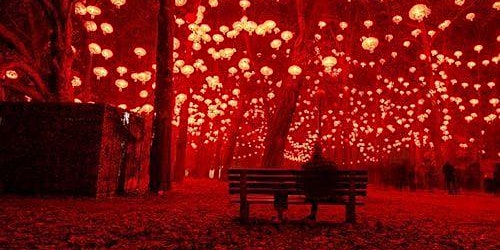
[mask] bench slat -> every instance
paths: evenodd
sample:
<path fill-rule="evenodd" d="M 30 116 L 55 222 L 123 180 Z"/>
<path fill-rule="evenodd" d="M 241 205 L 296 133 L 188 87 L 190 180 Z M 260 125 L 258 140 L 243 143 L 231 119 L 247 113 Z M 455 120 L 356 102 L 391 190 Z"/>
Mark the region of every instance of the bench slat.
<path fill-rule="evenodd" d="M 280 176 L 272 175 L 274 176 L 256 175 L 247 175 L 246 178 L 247 181 L 272 181 L 276 182 L 289 181 L 296 181 L 294 182 L 300 181 L 301 177 L 299 176 Z M 366 176 L 336 176 L 331 178 L 336 178 L 336 181 L 341 182 L 348 182 L 351 180 L 355 182 L 368 182 L 368 177 Z M 242 179 L 240 175 L 232 176 L 230 175 L 228 179 L 231 182 L 235 181 L 238 182 Z"/>
<path fill-rule="evenodd" d="M 245 184 L 247 188 L 258 188 L 281 189 L 303 189 L 303 185 L 302 183 L 294 182 L 261 182 L 249 181 Z M 350 183 L 344 182 L 340 182 L 342 183 L 335 183 L 333 187 L 331 188 L 338 189 L 349 189 L 350 187 Z M 354 183 L 354 185 L 353 185 L 355 189 L 366 189 L 368 184 L 364 183 Z M 240 188 L 241 184 L 242 183 L 234 182 L 230 182 L 229 185 L 230 188 Z"/>
<path fill-rule="evenodd" d="M 269 195 L 279 192 L 285 192 L 288 194 L 304 194 L 304 191 L 301 189 L 281 189 L 259 188 L 247 188 L 247 194 L 271 194 Z M 333 192 L 331 192 L 337 195 L 348 195 L 352 192 L 348 189 L 338 189 Z M 366 196 L 367 192 L 366 190 L 362 189 L 357 189 L 353 192 L 355 196 Z M 230 194 L 238 194 L 240 193 L 240 189 L 238 188 L 230 188 L 229 191 Z"/>

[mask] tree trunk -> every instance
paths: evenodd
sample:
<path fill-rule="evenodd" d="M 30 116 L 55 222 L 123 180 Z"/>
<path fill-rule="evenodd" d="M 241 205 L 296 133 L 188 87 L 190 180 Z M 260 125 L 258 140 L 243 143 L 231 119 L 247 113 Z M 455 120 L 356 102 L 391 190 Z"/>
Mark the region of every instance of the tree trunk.
<path fill-rule="evenodd" d="M 183 104 L 181 108 L 178 135 L 176 142 L 176 156 L 175 160 L 174 171 L 173 170 L 174 175 L 173 180 L 177 182 L 181 182 L 185 176 L 186 162 L 187 141 L 188 133 L 188 123 L 189 113 L 188 111 L 190 102 L 192 97 L 188 97 L 188 98 Z"/>
<path fill-rule="evenodd" d="M 286 144 L 286 140 L 296 107 L 296 103 L 303 83 L 303 79 L 299 79 L 297 80 L 291 80 L 289 86 L 284 90 L 279 103 L 273 116 L 270 122 L 268 133 L 265 140 L 265 149 L 262 161 L 262 167 L 267 168 L 275 168 L 281 166 L 284 159 L 283 154 Z"/>
<path fill-rule="evenodd" d="M 171 117 L 172 95 L 173 87 L 171 75 L 172 63 L 171 59 L 173 48 L 172 39 L 173 41 L 172 22 L 172 5 L 171 1 L 165 0 L 160 0 L 158 17 L 157 38 L 157 83 L 155 91 L 155 115 L 153 123 L 153 143 L 151 151 L 150 176 L 150 189 L 152 192 L 165 191 L 171 188 L 170 178 L 171 172 Z"/>

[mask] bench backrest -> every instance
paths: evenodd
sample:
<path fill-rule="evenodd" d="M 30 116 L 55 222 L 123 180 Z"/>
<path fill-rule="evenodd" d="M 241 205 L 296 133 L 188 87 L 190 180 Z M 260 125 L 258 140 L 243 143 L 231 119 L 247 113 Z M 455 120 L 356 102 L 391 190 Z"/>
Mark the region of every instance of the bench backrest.
<path fill-rule="evenodd" d="M 283 192 L 292 195 L 304 195 L 303 185 L 300 179 L 303 170 L 277 169 L 252 169 L 232 168 L 228 170 L 229 184 L 229 194 L 240 194 L 243 192 L 246 194 L 267 194 L 271 195 L 279 192 Z M 366 191 L 368 179 L 366 170 L 335 170 L 336 182 L 333 189 L 336 195 L 347 195 L 366 196 Z"/>

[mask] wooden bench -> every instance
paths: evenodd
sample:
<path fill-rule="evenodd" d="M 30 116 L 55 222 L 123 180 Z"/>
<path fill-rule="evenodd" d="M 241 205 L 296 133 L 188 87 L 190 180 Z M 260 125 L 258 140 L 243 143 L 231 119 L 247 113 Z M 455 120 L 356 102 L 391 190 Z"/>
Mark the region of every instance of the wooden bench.
<path fill-rule="evenodd" d="M 229 186 L 229 192 L 231 196 L 231 202 L 236 203 L 240 203 L 240 218 L 242 222 L 248 222 L 250 205 L 253 204 L 274 204 L 274 195 L 278 192 L 288 194 L 288 204 L 305 204 L 307 203 L 302 183 L 300 177 L 303 171 L 302 170 L 280 169 L 250 169 L 232 168 L 228 170 Z M 345 205 L 346 209 L 346 222 L 351 223 L 355 223 L 356 219 L 355 212 L 355 206 L 364 204 L 363 200 L 358 198 L 367 196 L 367 181 L 368 179 L 366 170 L 336 170 L 336 185 L 334 185 L 332 196 L 336 197 L 333 199 L 320 201 L 319 204 Z"/>

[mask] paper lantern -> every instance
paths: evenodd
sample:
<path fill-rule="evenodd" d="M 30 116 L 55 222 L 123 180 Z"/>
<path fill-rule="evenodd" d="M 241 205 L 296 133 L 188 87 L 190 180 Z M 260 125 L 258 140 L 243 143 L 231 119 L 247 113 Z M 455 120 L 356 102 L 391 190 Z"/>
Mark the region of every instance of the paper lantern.
<path fill-rule="evenodd" d="M 423 21 L 424 18 L 428 17 L 431 13 L 431 11 L 426 5 L 422 4 L 416 4 L 410 9 L 409 14 L 410 19 L 420 22 Z"/>

